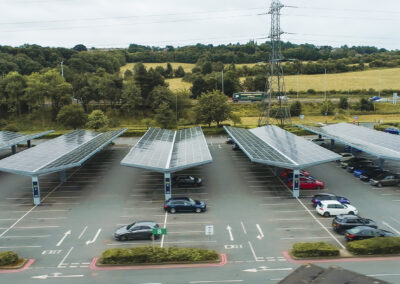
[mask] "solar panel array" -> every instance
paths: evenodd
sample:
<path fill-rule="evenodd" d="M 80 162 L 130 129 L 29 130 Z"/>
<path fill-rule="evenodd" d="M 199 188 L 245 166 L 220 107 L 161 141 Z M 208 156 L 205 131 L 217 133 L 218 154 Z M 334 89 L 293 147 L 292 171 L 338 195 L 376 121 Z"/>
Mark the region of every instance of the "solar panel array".
<path fill-rule="evenodd" d="M 314 165 L 340 159 L 340 156 L 307 140 L 297 136 L 276 126 L 270 125 L 249 130 L 232 127 L 225 127 L 225 129 L 232 138 L 252 161 L 288 168 L 303 168 Z"/>
<path fill-rule="evenodd" d="M 0 131 L 0 150 L 3 149 L 8 148 L 14 145 L 43 136 L 53 132 L 53 130 L 49 131 L 48 131 L 31 134 L 26 135 L 15 132 L 5 131 Z"/>
<path fill-rule="evenodd" d="M 84 161 L 93 154 L 123 133 L 126 129 L 111 131 L 104 133 L 100 133 L 83 130 L 77 130 L 48 141 L 4 159 L 0 160 L 0 170 L 29 175 L 35 175 L 47 173 L 65 169 L 76 166 L 80 163 Z"/>
<path fill-rule="evenodd" d="M 301 127 L 315 133 L 320 134 L 332 139 L 339 141 L 363 151 L 381 158 L 400 160 L 400 136 L 387 133 L 364 127 L 346 123 L 337 123 L 339 124 L 330 125 L 319 128 L 299 125 Z"/>
<path fill-rule="evenodd" d="M 172 172 L 186 168 L 206 163 L 212 161 L 211 155 L 208 148 L 204 135 L 200 127 L 196 127 L 177 131 L 155 128 L 150 128 L 146 133 L 121 162 L 122 165 L 136 167 L 162 172 Z"/>

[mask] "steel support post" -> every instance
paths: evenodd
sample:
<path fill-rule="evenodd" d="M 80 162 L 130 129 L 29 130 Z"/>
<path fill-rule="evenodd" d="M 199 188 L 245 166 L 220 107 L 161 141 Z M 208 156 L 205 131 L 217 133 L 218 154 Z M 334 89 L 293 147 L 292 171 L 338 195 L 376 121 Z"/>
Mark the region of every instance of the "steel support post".
<path fill-rule="evenodd" d="M 31 148 L 31 140 L 27 140 L 27 147 L 30 148 Z"/>
<path fill-rule="evenodd" d="M 275 176 L 278 176 L 278 168 L 276 167 L 274 167 L 273 172 Z"/>
<path fill-rule="evenodd" d="M 165 200 L 167 200 L 171 198 L 172 185 L 171 180 L 171 173 L 164 173 L 164 186 L 165 196 Z"/>
<path fill-rule="evenodd" d="M 383 169 L 385 160 L 381 158 L 379 160 L 379 167 L 382 171 Z"/>
<path fill-rule="evenodd" d="M 15 145 L 11 146 L 12 155 L 13 154 L 17 153 L 16 152 L 16 145 Z"/>
<path fill-rule="evenodd" d="M 300 183 L 300 170 L 298 169 L 294 169 L 293 172 L 293 197 L 297 198 L 299 197 Z"/>
<path fill-rule="evenodd" d="M 66 171 L 63 171 L 59 172 L 59 177 L 61 182 L 66 182 L 67 180 L 67 176 Z"/>
<path fill-rule="evenodd" d="M 319 134 L 318 133 L 318 138 L 321 139 L 323 137 Z"/>
<path fill-rule="evenodd" d="M 330 145 L 330 149 L 333 149 L 335 144 L 335 140 L 333 139 L 331 139 L 330 143 L 331 141 Z"/>
<path fill-rule="evenodd" d="M 34 205 L 39 205 L 40 203 L 40 188 L 38 176 L 32 176 L 32 187 L 33 199 Z"/>

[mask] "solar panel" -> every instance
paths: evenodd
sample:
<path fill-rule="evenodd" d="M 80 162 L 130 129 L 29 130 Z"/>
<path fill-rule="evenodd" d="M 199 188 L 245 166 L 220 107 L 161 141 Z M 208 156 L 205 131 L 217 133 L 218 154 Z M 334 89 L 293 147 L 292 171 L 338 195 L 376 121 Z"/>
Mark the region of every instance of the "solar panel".
<path fill-rule="evenodd" d="M 17 144 L 40 137 L 41 137 L 50 133 L 55 132 L 53 130 L 49 131 L 48 131 L 25 135 L 20 133 L 7 131 L 0 131 L 0 150 L 5 149 Z"/>
<path fill-rule="evenodd" d="M 204 135 L 200 127 L 196 127 L 177 131 L 155 128 L 150 128 L 134 147 L 131 150 L 125 158 L 121 161 L 121 165 L 136 167 L 162 172 L 172 172 L 186 168 L 206 163 L 212 161 Z"/>
<path fill-rule="evenodd" d="M 46 142 L 40 144 L 34 147 L 4 159 L 0 160 L 0 170 L 29 175 L 35 175 L 42 174 L 77 166 L 121 134 L 127 130 L 122 128 L 121 130 L 111 131 L 104 133 L 100 133 L 83 130 L 76 130 Z"/>
<path fill-rule="evenodd" d="M 346 123 L 337 123 L 339 124 L 330 125 L 319 128 L 300 125 L 297 125 L 302 128 L 338 141 L 378 157 L 388 159 L 400 160 L 400 136 L 387 133 L 364 127 Z"/>
<path fill-rule="evenodd" d="M 297 136 L 274 125 L 269 125 L 249 130 L 231 127 L 224 127 L 231 137 L 252 161 L 287 168 L 304 168 L 313 165 L 340 159 L 340 156 L 307 140 Z"/>

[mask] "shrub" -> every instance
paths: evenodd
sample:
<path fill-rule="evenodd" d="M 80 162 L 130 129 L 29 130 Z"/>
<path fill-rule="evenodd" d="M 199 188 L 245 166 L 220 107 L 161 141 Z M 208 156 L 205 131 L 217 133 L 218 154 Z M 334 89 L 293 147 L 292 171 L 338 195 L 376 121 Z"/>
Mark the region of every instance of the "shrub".
<path fill-rule="evenodd" d="M 17 126 L 13 124 L 11 124 L 7 125 L 7 126 L 2 129 L 6 131 L 18 132 L 19 130 Z"/>
<path fill-rule="evenodd" d="M 333 256 L 338 256 L 339 254 L 339 249 L 333 245 L 327 244 L 323 242 L 314 242 L 312 243 L 296 243 L 294 244 L 291 252 L 292 252 L 293 256 L 298 257 L 312 257 Z"/>
<path fill-rule="evenodd" d="M 384 238 L 379 237 L 375 238 L 349 242 L 347 245 L 347 249 L 352 253 L 358 255 L 362 255 L 385 254 L 396 254 L 400 253 L 400 237 L 386 237 Z"/>
<path fill-rule="evenodd" d="M 63 106 L 57 115 L 57 121 L 67 127 L 70 127 L 74 129 L 84 126 L 87 120 L 87 115 L 86 115 L 82 106 L 71 104 L 73 105 L 69 105 Z"/>
<path fill-rule="evenodd" d="M 91 113 L 88 117 L 88 121 L 86 125 L 89 128 L 95 129 L 96 130 L 101 128 L 108 127 L 109 121 L 106 115 L 100 110 L 95 110 L 91 112 Z"/>
<path fill-rule="evenodd" d="M 194 262 L 215 261 L 219 259 L 218 253 L 212 250 L 188 248 L 164 248 L 148 246 L 143 247 L 129 248 L 117 248 L 104 251 L 99 261 L 102 264 L 133 264 L 152 263 Z"/>
<path fill-rule="evenodd" d="M 0 252 L 0 266 L 12 265 L 17 263 L 19 258 L 18 259 L 18 255 L 14 252 L 10 251 L 5 251 L 7 252 Z"/>

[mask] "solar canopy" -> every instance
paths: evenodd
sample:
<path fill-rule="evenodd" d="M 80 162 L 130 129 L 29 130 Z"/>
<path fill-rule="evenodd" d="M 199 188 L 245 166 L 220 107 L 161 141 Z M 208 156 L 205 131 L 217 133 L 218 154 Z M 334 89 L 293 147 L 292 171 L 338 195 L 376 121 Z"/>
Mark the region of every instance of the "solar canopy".
<path fill-rule="evenodd" d="M 210 153 L 203 133 L 201 127 L 196 127 L 175 131 L 157 128 L 150 128 L 145 134 L 124 158 L 121 162 L 121 165 L 141 168 L 158 172 L 166 173 L 170 173 L 212 162 L 212 158 Z"/>
<path fill-rule="evenodd" d="M 300 125 L 296 125 L 299 127 L 328 138 L 339 141 L 345 144 L 382 159 L 400 160 L 400 136 L 391 134 L 357 125 L 346 123 L 340 123 L 321 127 L 315 127 Z"/>
<path fill-rule="evenodd" d="M 84 130 L 77 130 L 40 144 L 34 147 L 1 160 L 0 163 L 0 171 L 15 173 L 24 175 L 35 176 L 64 170 L 82 165 L 88 159 L 110 143 L 116 138 L 125 132 L 126 128 L 102 133 L 95 132 Z"/>
<path fill-rule="evenodd" d="M 299 169 L 327 162 L 338 160 L 342 157 L 305 139 L 295 135 L 274 125 L 269 125 L 249 130 L 241 128 L 230 127 L 224 126 L 225 130 L 233 140 L 249 158 L 253 162 L 261 163 L 284 168 Z"/>
<path fill-rule="evenodd" d="M 50 130 L 50 131 L 41 132 L 32 134 L 23 134 L 15 132 L 5 131 L 0 131 L 0 150 L 2 150 L 13 146 L 26 141 L 35 139 L 41 137 L 50 133 L 54 132 L 54 130 Z"/>

